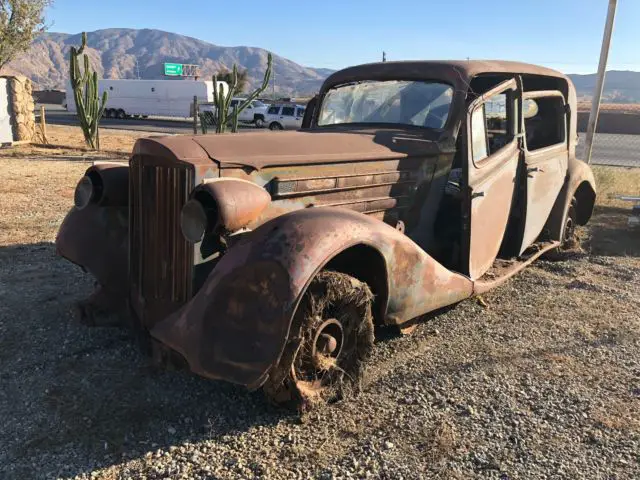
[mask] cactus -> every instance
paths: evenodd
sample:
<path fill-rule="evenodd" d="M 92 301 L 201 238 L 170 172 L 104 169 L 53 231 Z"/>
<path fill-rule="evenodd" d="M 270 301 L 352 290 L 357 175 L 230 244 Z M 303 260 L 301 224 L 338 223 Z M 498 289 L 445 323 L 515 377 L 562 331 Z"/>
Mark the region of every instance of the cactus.
<path fill-rule="evenodd" d="M 238 124 L 238 115 L 268 87 L 272 69 L 272 56 L 269 52 L 267 59 L 267 68 L 264 75 L 262 84 L 250 94 L 245 101 L 235 107 L 229 118 L 229 106 L 238 82 L 238 73 L 237 66 L 234 64 L 231 76 L 231 82 L 228 90 L 226 94 L 221 90 L 219 91 L 217 85 L 218 79 L 217 75 L 213 75 L 214 102 L 215 106 L 214 119 L 216 129 L 216 133 L 225 133 L 228 123 L 231 123 L 232 132 L 237 132 Z"/>
<path fill-rule="evenodd" d="M 84 51 L 87 41 L 86 32 L 82 32 L 82 45 L 78 48 L 71 46 L 70 57 L 70 79 L 76 105 L 77 113 L 84 136 L 86 142 L 89 147 L 96 150 L 100 150 L 99 137 L 99 122 L 104 112 L 108 96 L 106 91 L 103 93 L 101 101 L 99 97 L 97 72 L 91 70 L 91 68 L 88 55 Z M 79 62 L 80 55 L 83 55 L 84 67 L 81 73 Z"/>

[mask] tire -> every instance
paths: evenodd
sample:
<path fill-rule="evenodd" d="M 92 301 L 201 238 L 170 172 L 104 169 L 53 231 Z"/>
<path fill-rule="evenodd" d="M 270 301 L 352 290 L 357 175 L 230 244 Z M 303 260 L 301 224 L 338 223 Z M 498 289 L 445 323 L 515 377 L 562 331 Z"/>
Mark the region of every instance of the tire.
<path fill-rule="evenodd" d="M 277 122 L 273 122 L 269 125 L 269 129 L 273 131 L 279 130 L 283 130 L 284 129 L 282 125 Z"/>
<path fill-rule="evenodd" d="M 118 119 L 124 119 L 126 118 L 126 114 L 124 110 L 122 109 L 118 109 L 115 113 L 115 117 Z"/>
<path fill-rule="evenodd" d="M 561 234 L 560 245 L 556 248 L 551 249 L 543 255 L 543 259 L 551 261 L 561 261 L 567 258 L 567 255 L 571 256 L 573 253 L 577 253 L 581 252 L 580 241 L 576 228 L 577 224 L 577 201 L 575 197 L 573 197 L 564 219 Z"/>
<path fill-rule="evenodd" d="M 263 117 L 259 116 L 255 118 L 254 123 L 257 128 L 263 128 L 265 124 L 264 119 Z"/>
<path fill-rule="evenodd" d="M 363 377 L 365 363 L 373 350 L 374 334 L 372 311 L 373 294 L 366 284 L 349 275 L 335 271 L 323 270 L 310 283 L 294 315 L 288 340 L 278 365 L 273 368 L 263 389 L 268 398 L 276 404 L 295 408 L 299 411 L 305 411 L 320 403 L 336 401 L 358 391 Z"/>
<path fill-rule="evenodd" d="M 575 197 L 573 197 L 563 223 L 561 242 L 560 248 L 563 250 L 570 250 L 578 248 L 580 244 L 579 237 L 577 233 L 577 201 Z"/>

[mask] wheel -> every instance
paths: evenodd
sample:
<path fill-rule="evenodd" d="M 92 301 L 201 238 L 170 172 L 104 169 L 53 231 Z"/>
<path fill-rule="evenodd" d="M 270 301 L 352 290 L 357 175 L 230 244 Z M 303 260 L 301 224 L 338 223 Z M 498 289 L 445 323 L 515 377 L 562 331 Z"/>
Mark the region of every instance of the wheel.
<path fill-rule="evenodd" d="M 263 128 L 265 123 L 263 118 L 261 117 L 257 117 L 254 122 L 255 126 L 258 128 Z"/>
<path fill-rule="evenodd" d="M 359 389 L 363 375 L 365 363 L 372 351 L 374 339 L 374 329 L 371 311 L 373 295 L 366 284 L 346 274 L 323 269 L 311 282 L 294 315 L 288 341 L 279 364 L 272 370 L 263 390 L 272 401 L 304 411 L 309 409 L 319 402 L 333 402 Z"/>
<path fill-rule="evenodd" d="M 116 111 L 116 115 L 115 115 L 117 119 L 124 119 L 126 118 L 126 114 L 124 110 L 123 109 L 119 109 Z"/>
<path fill-rule="evenodd" d="M 567 254 L 576 253 L 580 251 L 580 241 L 577 230 L 577 201 L 574 197 L 570 204 L 564 219 L 560 242 L 559 246 L 550 250 L 543 255 L 543 258 L 550 261 L 560 261 L 567 258 Z"/>
<path fill-rule="evenodd" d="M 269 129 L 274 131 L 277 130 L 283 130 L 283 126 L 277 122 L 273 122 L 269 125 Z"/>
<path fill-rule="evenodd" d="M 560 248 L 563 250 L 569 250 L 577 248 L 580 244 L 577 232 L 577 200 L 573 198 L 566 215 L 564 221 Z"/>

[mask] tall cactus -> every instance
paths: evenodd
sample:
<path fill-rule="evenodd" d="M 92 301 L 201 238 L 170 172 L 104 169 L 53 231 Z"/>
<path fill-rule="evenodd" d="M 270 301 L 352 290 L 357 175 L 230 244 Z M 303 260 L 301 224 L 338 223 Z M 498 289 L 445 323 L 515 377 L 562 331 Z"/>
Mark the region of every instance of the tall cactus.
<path fill-rule="evenodd" d="M 214 101 L 215 107 L 214 116 L 214 120 L 216 128 L 216 133 L 222 133 L 226 132 L 227 124 L 231 123 L 232 132 L 236 133 L 238 128 L 238 117 L 240 113 L 268 87 L 270 77 L 272 70 L 272 55 L 268 52 L 267 63 L 267 68 L 265 72 L 261 86 L 256 89 L 240 104 L 235 106 L 233 111 L 229 117 L 229 108 L 238 80 L 238 69 L 234 63 L 230 82 L 228 90 L 225 95 L 222 89 L 219 90 L 217 85 L 218 79 L 217 75 L 213 76 Z"/>
<path fill-rule="evenodd" d="M 91 69 L 88 55 L 84 51 L 87 41 L 87 37 L 86 32 L 82 32 L 82 45 L 78 48 L 71 46 L 70 57 L 70 79 L 73 91 L 77 113 L 86 143 L 91 149 L 100 150 L 99 135 L 99 122 L 104 112 L 108 96 L 106 90 L 103 94 L 100 102 L 97 73 Z M 79 62 L 79 57 L 83 54 L 84 67 L 81 72 Z"/>

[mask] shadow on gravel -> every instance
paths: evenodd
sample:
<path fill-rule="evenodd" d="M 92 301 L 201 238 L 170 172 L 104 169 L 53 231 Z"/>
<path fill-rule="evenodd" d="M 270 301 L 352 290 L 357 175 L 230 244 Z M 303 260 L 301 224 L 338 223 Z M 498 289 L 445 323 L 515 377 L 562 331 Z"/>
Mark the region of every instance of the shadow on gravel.
<path fill-rule="evenodd" d="M 290 412 L 270 406 L 260 392 L 252 393 L 230 384 L 206 380 L 186 372 L 159 371 L 151 367 L 150 362 L 139 350 L 132 336 L 126 330 L 114 327 L 88 327 L 80 325 L 71 314 L 74 302 L 85 297 L 92 291 L 92 279 L 67 261 L 56 256 L 53 243 L 0 247 L 0 404 L 0 417 L 4 421 L 0 434 L 0 478 L 31 478 L 49 471 L 54 456 L 56 465 L 66 466 L 56 476 L 76 475 L 180 444 L 201 442 L 208 439 L 224 442 L 227 435 L 283 421 L 299 421 Z"/>
<path fill-rule="evenodd" d="M 594 212 L 593 216 L 588 224 L 590 234 L 585 244 L 586 247 L 589 252 L 596 255 L 613 256 L 627 256 L 640 257 L 640 229 L 631 229 L 627 224 L 627 220 L 631 212 L 631 208 L 626 208 L 603 206 L 596 206 Z"/>

